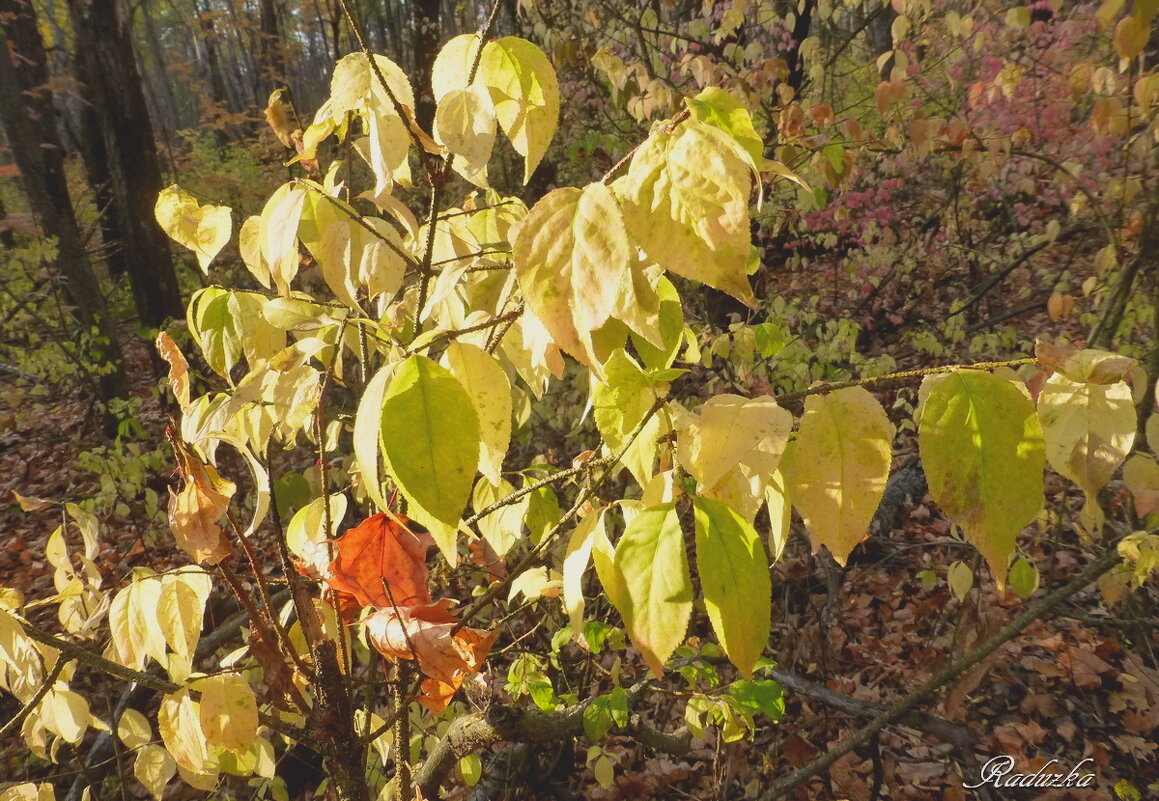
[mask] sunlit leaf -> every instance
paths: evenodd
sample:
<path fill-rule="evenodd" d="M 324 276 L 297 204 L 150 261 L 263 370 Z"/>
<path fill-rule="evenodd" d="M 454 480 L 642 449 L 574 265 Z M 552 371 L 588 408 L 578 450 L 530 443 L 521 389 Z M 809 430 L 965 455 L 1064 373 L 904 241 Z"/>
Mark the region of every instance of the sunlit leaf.
<path fill-rule="evenodd" d="M 651 669 L 658 675 L 662 674 L 664 664 L 685 637 L 692 608 L 692 586 L 679 516 L 673 502 L 642 511 L 630 522 L 615 549 L 610 574 L 615 575 L 615 584 L 604 583 L 610 599 L 620 613 L 632 642 Z M 597 568 L 603 581 L 606 572 L 599 570 L 597 561 Z"/>
<path fill-rule="evenodd" d="M 232 210 L 228 207 L 209 204 L 200 205 L 195 197 L 177 185 L 171 185 L 159 193 L 154 210 L 157 221 L 163 231 L 179 244 L 193 251 L 203 272 L 208 274 L 209 264 L 229 240 L 232 234 Z"/>
<path fill-rule="evenodd" d="M 860 387 L 850 387 L 827 394 L 807 396 L 792 458 L 783 464 L 792 501 L 802 516 L 816 549 L 823 545 L 829 549 L 838 563 L 844 565 L 848 554 L 866 536 L 869 524 L 883 496 L 889 474 L 893 428 L 881 406 L 868 391 Z"/>
<path fill-rule="evenodd" d="M 387 471 L 409 502 L 408 515 L 428 528 L 445 556 L 452 562 L 456 560 L 455 541 L 459 518 L 470 494 L 479 461 L 480 438 L 479 419 L 468 393 L 450 371 L 422 355 L 412 355 L 397 368 L 384 395 L 381 410 L 380 440 Z"/>
<path fill-rule="evenodd" d="M 628 270 L 631 252 L 618 201 L 605 185 L 596 182 L 582 189 L 566 188 L 554 190 L 535 205 L 522 225 L 515 243 L 513 258 L 520 286 L 534 314 L 546 327 L 557 344 L 583 363 L 598 370 L 598 364 L 592 349 L 591 334 L 608 320 L 615 307 L 620 284 Z"/>
<path fill-rule="evenodd" d="M 1042 429 L 1030 398 L 1022 386 L 1004 378 L 984 372 L 962 370 L 947 374 L 927 377 L 923 383 L 924 401 L 919 421 L 920 454 L 932 497 L 951 521 L 958 523 L 989 564 L 999 586 L 1004 586 L 1008 561 L 1018 532 L 1032 521 L 1043 504 L 1043 470 L 1045 462 Z"/>
<path fill-rule="evenodd" d="M 634 155 L 627 175 L 614 185 L 623 200 L 624 217 L 631 237 L 661 266 L 686 278 L 700 281 L 730 294 L 749 305 L 754 302 L 746 271 L 750 247 L 748 201 L 752 174 L 747 153 L 724 132 L 692 118 L 671 129 L 655 130 Z"/>
<path fill-rule="evenodd" d="M 758 535 L 749 523 L 724 503 L 706 498 L 696 498 L 694 502 L 695 515 L 697 566 L 708 616 L 721 645 L 731 661 L 746 678 L 752 678 L 755 664 L 767 645 L 771 623 L 771 582 L 767 555 Z"/>
<path fill-rule="evenodd" d="M 201 730 L 207 743 L 212 746 L 219 746 L 239 754 L 247 752 L 257 736 L 258 716 L 256 700 L 252 687 L 244 676 L 234 673 L 223 673 L 197 680 L 193 686 L 201 692 L 199 709 Z"/>
<path fill-rule="evenodd" d="M 524 39 L 508 36 L 486 44 L 481 55 L 477 79 L 490 90 L 498 123 L 516 150 L 525 160 L 523 183 L 528 181 L 546 152 L 556 128 L 560 107 L 559 85 L 554 69 L 542 50 Z"/>

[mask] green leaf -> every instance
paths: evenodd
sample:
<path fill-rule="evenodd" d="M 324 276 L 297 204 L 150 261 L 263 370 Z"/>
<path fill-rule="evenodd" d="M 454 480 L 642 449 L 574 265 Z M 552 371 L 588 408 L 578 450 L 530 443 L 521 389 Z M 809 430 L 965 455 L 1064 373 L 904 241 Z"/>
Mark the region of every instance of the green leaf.
<path fill-rule="evenodd" d="M 615 308 L 622 283 L 628 275 L 631 250 L 618 201 L 606 185 L 594 182 L 583 189 L 565 188 L 554 190 L 535 205 L 520 228 L 514 247 L 513 260 L 520 286 L 534 314 L 545 326 L 556 343 L 582 363 L 600 372 L 590 335 L 605 323 Z"/>
<path fill-rule="evenodd" d="M 1107 483 L 1131 450 L 1136 435 L 1137 419 L 1130 387 L 1123 381 L 1111 384 L 1079 383 L 1055 373 L 1046 382 L 1038 397 L 1038 413 L 1041 420 L 1047 458 L 1054 469 L 1080 486 L 1087 497 L 1084 519 L 1096 530 L 1101 529 L 1102 514 L 1095 495 Z"/>
<path fill-rule="evenodd" d="M 749 709 L 761 711 L 774 722 L 779 721 L 784 712 L 784 700 L 782 687 L 774 680 L 759 680 L 753 681 L 739 680 L 732 683 L 729 687 L 729 693 L 738 704 Z"/>
<path fill-rule="evenodd" d="M 591 743 L 598 743 L 613 726 L 613 720 L 611 715 L 609 698 L 605 696 L 599 696 L 590 700 L 584 708 L 582 714 L 582 721 L 585 735 Z"/>
<path fill-rule="evenodd" d="M 1004 586 L 1008 562 L 1018 532 L 1032 521 L 1043 504 L 1043 472 L 1045 460 L 1041 425 L 1024 387 L 1004 378 L 980 371 L 960 370 L 947 374 L 927 377 L 922 385 L 923 402 L 919 420 L 920 454 L 932 496 L 950 520 L 959 524 L 990 565 L 1000 588 Z"/>
<path fill-rule="evenodd" d="M 616 181 L 614 187 L 623 198 L 623 212 L 630 236 L 659 265 L 686 278 L 702 282 L 727 293 L 750 305 L 755 302 L 745 272 L 750 248 L 748 201 L 752 175 L 748 154 L 724 132 L 692 118 L 678 125 L 675 130 L 659 129 L 646 140 L 633 157 L 627 175 Z"/>
<path fill-rule="evenodd" d="M 604 383 L 593 379 L 591 383 L 591 397 L 596 425 L 611 453 L 620 453 L 628 437 L 659 398 L 667 394 L 668 386 L 666 382 L 656 382 L 635 363 L 623 349 L 617 349 L 604 364 Z M 654 415 L 623 456 L 622 463 L 643 487 L 651 478 L 656 459 L 660 422 L 659 415 Z"/>
<path fill-rule="evenodd" d="M 684 638 L 692 610 L 692 587 L 683 535 L 674 502 L 643 510 L 630 522 L 615 549 L 610 570 L 602 569 L 598 538 L 593 552 L 598 572 L 612 602 L 620 613 L 632 642 L 656 675 L 662 675 L 664 664 Z"/>
<path fill-rule="evenodd" d="M 481 779 L 483 766 L 480 757 L 476 754 L 469 754 L 460 759 L 459 764 L 459 768 L 465 784 L 469 787 L 475 787 Z"/>
<path fill-rule="evenodd" d="M 468 394 L 459 381 L 446 369 L 423 355 L 411 356 L 397 369 L 383 398 L 379 436 L 387 471 L 409 502 L 408 515 L 428 528 L 449 562 L 456 562 L 455 540 L 459 518 L 470 494 L 479 459 L 480 438 L 478 416 Z"/>
<path fill-rule="evenodd" d="M 685 102 L 695 119 L 699 120 L 719 129 L 731 136 L 751 157 L 755 165 L 764 161 L 764 143 L 752 124 L 751 114 L 733 95 L 718 87 L 709 86 L 692 98 L 686 98 Z"/>
<path fill-rule="evenodd" d="M 694 502 L 697 566 L 709 619 L 724 651 L 745 678 L 752 679 L 754 666 L 767 645 L 771 622 L 771 582 L 767 556 L 759 537 L 751 525 L 725 503 L 705 498 L 696 498 Z"/>
<path fill-rule="evenodd" d="M 1040 576 L 1036 566 L 1024 557 L 1019 557 L 1011 567 L 1009 575 L 1010 588 L 1020 597 L 1027 600 L 1039 587 Z"/>
<path fill-rule="evenodd" d="M 230 371 L 240 358 L 242 337 L 239 328 L 240 323 L 229 311 L 230 293 L 226 290 L 214 287 L 208 287 L 197 291 L 191 298 L 187 313 L 190 332 L 198 343 L 209 366 L 220 375 L 228 379 Z"/>
<path fill-rule="evenodd" d="M 656 287 L 659 303 L 656 315 L 655 337 L 651 339 L 641 330 L 642 326 L 638 318 L 631 315 L 616 314 L 630 327 L 633 343 L 643 365 L 652 369 L 669 368 L 674 362 L 681 346 L 684 326 L 684 314 L 679 295 L 669 279 L 661 276 Z M 640 306 L 633 306 L 634 310 Z"/>
<path fill-rule="evenodd" d="M 878 401 L 863 387 L 850 387 L 825 395 L 807 396 L 792 458 L 782 462 L 789 494 L 801 514 L 816 550 L 823 545 L 829 549 L 838 563 L 844 565 L 851 550 L 866 537 L 868 527 L 884 493 L 889 474 L 892 451 L 893 427 Z"/>
<path fill-rule="evenodd" d="M 530 506 L 530 497 L 526 495 L 517 501 L 502 507 L 480 518 L 477 523 L 479 530 L 483 537 L 499 557 L 503 557 L 521 537 L 525 518 Z M 515 488 L 506 480 L 502 480 L 497 484 L 492 484 L 486 476 L 481 476 L 475 485 L 472 495 L 472 507 L 477 512 L 489 507 L 494 503 L 509 496 L 515 492 Z"/>
<path fill-rule="evenodd" d="M 159 192 L 154 211 L 156 219 L 162 230 L 177 243 L 193 251 L 203 272 L 208 275 L 209 264 L 229 240 L 232 233 L 232 212 L 229 207 L 209 204 L 200 205 L 194 196 L 174 184 Z"/>
<path fill-rule="evenodd" d="M 555 132 L 560 110 L 560 97 L 558 81 L 554 70 L 543 51 L 529 41 L 510 36 L 486 43 L 480 59 L 477 79 L 490 90 L 498 122 L 516 151 L 525 158 L 523 182 L 527 182 L 543 157 Z"/>

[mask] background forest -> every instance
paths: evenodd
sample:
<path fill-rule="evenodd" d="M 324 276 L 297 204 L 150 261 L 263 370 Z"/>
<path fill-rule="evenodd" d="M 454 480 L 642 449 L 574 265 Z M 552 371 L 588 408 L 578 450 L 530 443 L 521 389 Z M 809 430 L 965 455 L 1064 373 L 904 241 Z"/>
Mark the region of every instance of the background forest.
<path fill-rule="evenodd" d="M 493 0 L 0 0 L 0 801 L 144 799 L 834 799 L 1144 799 L 1159 793 L 1158 565 L 1159 44 L 1157 0 L 892 0 Z M 977 784 L 989 760 L 1005 755 L 1019 774 L 1091 774 L 1077 786 Z"/>

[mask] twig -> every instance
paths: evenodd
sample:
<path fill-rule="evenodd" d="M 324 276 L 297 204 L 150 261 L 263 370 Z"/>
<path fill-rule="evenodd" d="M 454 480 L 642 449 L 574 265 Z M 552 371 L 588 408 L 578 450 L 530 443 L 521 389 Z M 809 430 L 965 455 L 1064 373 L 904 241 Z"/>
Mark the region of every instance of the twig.
<path fill-rule="evenodd" d="M 801 400 L 808 396 L 826 393 L 845 388 L 860 386 L 870 386 L 891 382 L 905 382 L 931 375 L 949 373 L 964 369 L 989 370 L 1006 367 L 1011 368 L 1036 363 L 1036 359 L 1031 357 L 1010 360 L 959 365 L 949 365 L 898 372 L 879 376 L 836 382 L 822 382 L 803 390 L 783 394 L 775 397 L 781 405 Z"/>
<path fill-rule="evenodd" d="M 428 341 L 416 347 L 412 347 L 404 353 L 404 357 L 411 355 L 421 349 L 429 349 L 445 341 L 453 340 L 468 334 L 509 323 L 517 319 L 522 313 L 524 309 L 524 304 L 521 300 L 516 309 L 474 325 L 439 333 Z"/>
<path fill-rule="evenodd" d="M 24 721 L 39 704 L 53 687 L 62 670 L 70 660 L 62 653 L 57 658 L 53 666 L 44 678 L 33 697 L 20 709 L 14 717 L 0 727 L 0 741 L 9 734 L 20 729 Z"/>

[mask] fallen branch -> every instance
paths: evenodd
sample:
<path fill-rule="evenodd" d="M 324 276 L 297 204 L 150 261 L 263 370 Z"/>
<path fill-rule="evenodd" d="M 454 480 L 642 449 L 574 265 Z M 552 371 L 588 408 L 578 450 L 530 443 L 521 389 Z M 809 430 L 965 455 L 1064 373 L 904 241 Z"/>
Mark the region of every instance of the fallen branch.
<path fill-rule="evenodd" d="M 771 786 L 759 797 L 759 801 L 774 801 L 810 779 L 823 773 L 839 759 L 867 742 L 885 726 L 899 720 L 961 674 L 1022 632 L 1030 624 L 1088 586 L 1121 561 L 1117 551 L 1112 547 L 1093 562 L 1076 578 L 1028 607 L 1010 623 L 967 655 L 943 668 L 919 687 L 890 706 L 836 747 Z"/>

